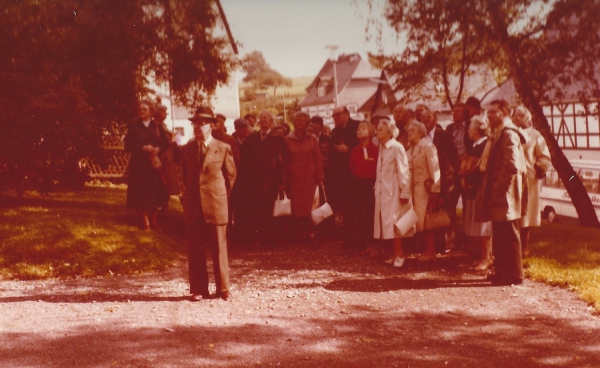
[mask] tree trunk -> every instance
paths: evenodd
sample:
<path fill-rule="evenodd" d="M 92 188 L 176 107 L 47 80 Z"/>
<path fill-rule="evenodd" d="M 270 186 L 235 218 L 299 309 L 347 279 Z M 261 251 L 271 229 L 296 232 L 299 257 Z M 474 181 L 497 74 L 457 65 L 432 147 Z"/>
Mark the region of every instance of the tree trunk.
<path fill-rule="evenodd" d="M 496 1 L 489 0 L 488 3 L 493 31 L 506 55 L 509 62 L 510 73 L 516 89 L 525 105 L 532 114 L 534 126 L 542 135 L 545 139 L 550 152 L 553 165 L 564 185 L 578 214 L 581 225 L 589 227 L 600 227 L 596 213 L 590 198 L 583 184 L 559 146 L 551 130 L 542 108 L 519 64 L 517 48 L 511 44 L 506 24 L 503 20 L 506 16 Z"/>

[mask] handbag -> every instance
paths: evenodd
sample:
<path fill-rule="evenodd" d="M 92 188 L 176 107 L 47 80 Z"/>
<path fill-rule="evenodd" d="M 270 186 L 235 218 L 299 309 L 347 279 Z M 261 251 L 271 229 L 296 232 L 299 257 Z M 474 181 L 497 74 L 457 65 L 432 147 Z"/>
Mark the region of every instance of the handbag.
<path fill-rule="evenodd" d="M 450 218 L 446 212 L 442 210 L 435 212 L 430 212 L 426 213 L 424 223 L 424 230 L 434 230 L 449 227 L 451 224 Z"/>
<path fill-rule="evenodd" d="M 436 197 L 432 197 L 432 194 L 430 194 L 424 221 L 424 230 L 433 230 L 445 228 L 450 226 L 451 222 L 449 217 L 447 213 L 442 209 L 441 202 L 440 198 Z"/>
<path fill-rule="evenodd" d="M 317 186 L 315 194 L 315 199 L 313 202 L 313 209 L 311 212 L 311 218 L 314 225 L 318 225 L 324 220 L 332 216 L 333 212 L 331 207 L 328 203 L 326 198 L 324 186 L 318 186 Z M 319 187 L 323 190 L 323 197 L 324 203 L 319 206 L 320 202 L 320 196 Z"/>
<path fill-rule="evenodd" d="M 410 203 L 400 207 L 399 212 L 397 216 L 397 220 L 394 225 L 396 231 L 400 236 L 404 236 L 408 234 L 415 226 L 418 221 L 418 216 Z"/>
<path fill-rule="evenodd" d="M 275 200 L 273 212 L 273 216 L 276 217 L 287 216 L 292 214 L 291 206 L 291 202 L 288 198 L 284 190 L 283 193 L 283 197 L 281 197 L 281 193 L 279 193 L 277 199 Z"/>

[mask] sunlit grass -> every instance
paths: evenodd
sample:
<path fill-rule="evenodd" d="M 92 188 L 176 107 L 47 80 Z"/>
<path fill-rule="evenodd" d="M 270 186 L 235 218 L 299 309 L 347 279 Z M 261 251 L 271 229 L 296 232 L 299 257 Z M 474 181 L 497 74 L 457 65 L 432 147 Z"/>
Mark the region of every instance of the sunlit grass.
<path fill-rule="evenodd" d="M 565 286 L 577 292 L 582 299 L 592 304 L 600 312 L 600 230 L 581 227 L 575 225 L 545 224 L 539 228 L 534 228 L 531 235 L 531 257 L 525 260 L 528 276 L 533 279 L 546 282 L 553 285 Z"/>
<path fill-rule="evenodd" d="M 34 279 L 64 276 L 91 276 L 109 274 L 127 274 L 160 270 L 172 265 L 179 255 L 184 253 L 185 228 L 180 218 L 181 208 L 175 199 L 171 201 L 171 220 L 165 223 L 161 232 L 150 231 L 144 232 L 138 229 L 136 214 L 125 208 L 125 192 L 123 188 L 86 187 L 83 191 L 53 193 L 44 198 L 30 192 L 22 199 L 9 194 L 0 198 L 0 276 L 22 279 Z"/>

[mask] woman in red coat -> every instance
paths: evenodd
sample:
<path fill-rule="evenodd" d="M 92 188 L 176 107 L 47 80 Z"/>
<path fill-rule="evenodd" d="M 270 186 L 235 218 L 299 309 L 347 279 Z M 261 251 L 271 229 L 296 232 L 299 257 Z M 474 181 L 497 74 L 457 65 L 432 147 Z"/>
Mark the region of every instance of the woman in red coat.
<path fill-rule="evenodd" d="M 307 131 L 310 120 L 310 116 L 303 112 L 296 112 L 293 118 L 294 131 L 285 137 L 286 157 L 286 183 L 287 193 L 291 202 L 292 212 L 292 216 L 296 218 L 300 239 L 313 239 L 312 224 L 310 217 L 316 190 L 318 185 L 322 185 L 323 181 L 323 169 L 319 143 L 316 137 Z"/>
<path fill-rule="evenodd" d="M 350 223 L 349 229 L 353 232 L 353 236 L 349 237 L 353 242 L 350 246 L 357 249 L 364 250 L 373 240 L 373 233 L 375 204 L 374 189 L 379 152 L 379 148 L 372 142 L 375 131 L 374 127 L 367 121 L 363 121 L 358 125 L 357 136 L 360 141 L 359 145 L 355 146 L 351 152 L 350 163 L 350 169 L 352 173 L 351 196 L 352 200 L 351 205 L 351 210 L 347 219 Z"/>

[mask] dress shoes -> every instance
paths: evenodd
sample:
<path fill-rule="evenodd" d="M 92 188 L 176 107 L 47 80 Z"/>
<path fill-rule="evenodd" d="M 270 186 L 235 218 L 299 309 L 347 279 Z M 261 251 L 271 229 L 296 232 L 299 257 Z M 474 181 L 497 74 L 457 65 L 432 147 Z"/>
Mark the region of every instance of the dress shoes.
<path fill-rule="evenodd" d="M 493 264 L 493 260 L 490 258 L 491 259 L 484 260 L 477 264 L 474 268 L 475 271 L 485 271 L 489 269 Z"/>
<path fill-rule="evenodd" d="M 206 293 L 208 294 L 194 294 L 190 297 L 190 301 L 195 302 L 196 302 L 207 299 L 213 299 L 217 296 L 214 294 Z"/>
<path fill-rule="evenodd" d="M 486 280 L 491 282 L 492 285 L 497 286 L 502 286 L 519 285 L 523 283 L 523 279 L 518 278 L 514 278 L 502 277 L 498 275 L 494 274 L 495 275 L 487 275 Z"/>
<path fill-rule="evenodd" d="M 219 293 L 215 296 L 221 299 L 226 301 L 230 299 L 231 296 L 229 291 L 226 291 Z"/>
<path fill-rule="evenodd" d="M 190 297 L 190 301 L 195 302 L 201 301 L 203 299 L 202 295 L 198 294 L 195 294 Z"/>
<path fill-rule="evenodd" d="M 397 268 L 401 268 L 402 267 L 404 263 L 406 258 L 401 257 L 397 257 L 394 259 L 393 266 L 393 267 Z"/>

